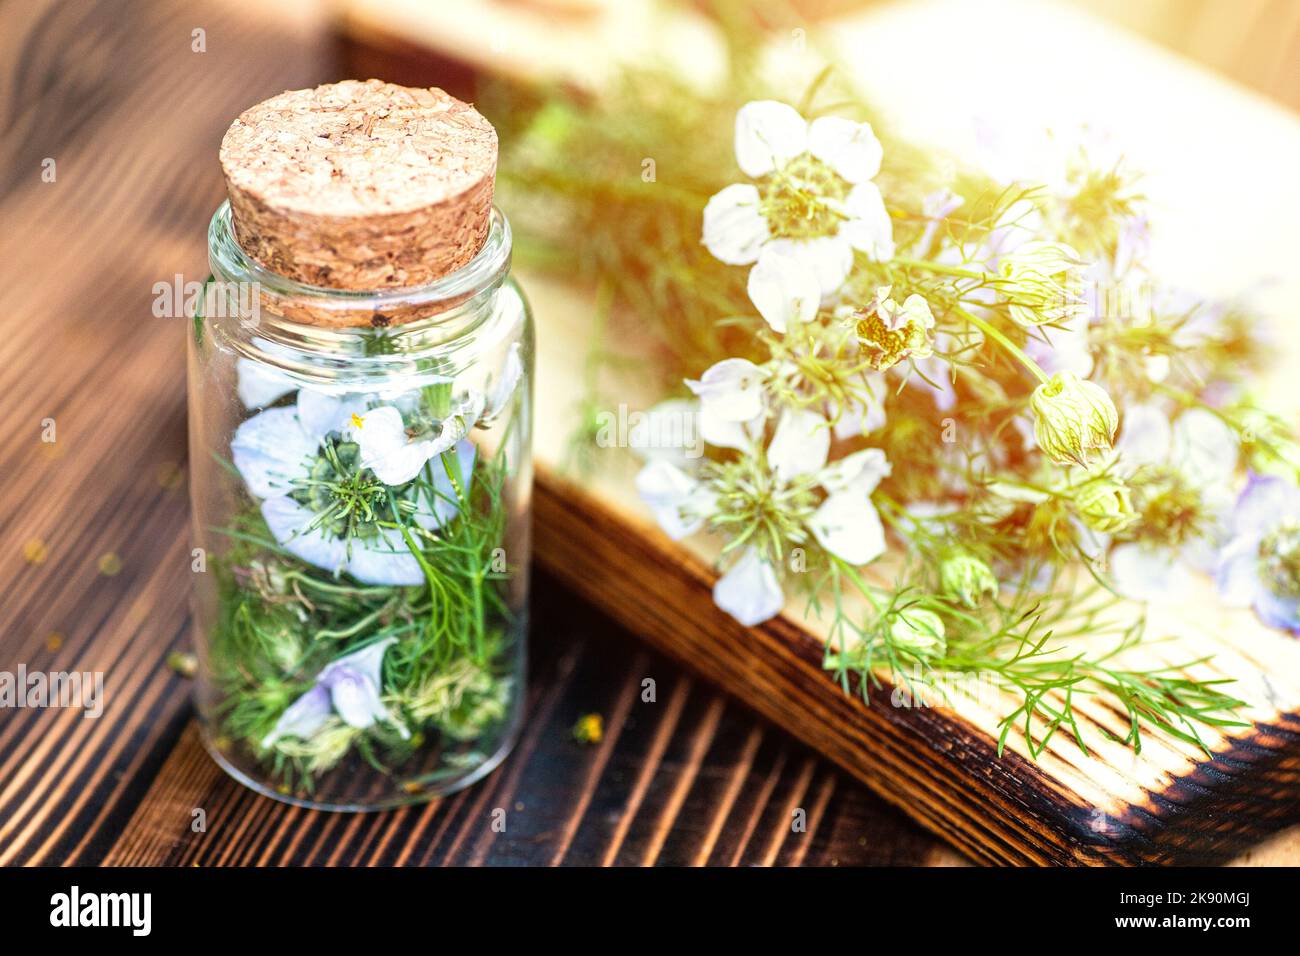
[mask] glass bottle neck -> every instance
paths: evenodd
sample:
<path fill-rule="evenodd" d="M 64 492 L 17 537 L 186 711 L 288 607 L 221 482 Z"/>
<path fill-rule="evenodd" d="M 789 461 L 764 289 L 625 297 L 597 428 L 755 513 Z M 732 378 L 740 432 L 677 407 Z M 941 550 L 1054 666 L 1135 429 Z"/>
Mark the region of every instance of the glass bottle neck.
<path fill-rule="evenodd" d="M 462 268 L 424 286 L 375 290 L 340 290 L 298 283 L 263 267 L 244 253 L 235 238 L 228 201 L 215 212 L 209 231 L 209 258 L 213 283 L 201 304 L 204 326 L 214 340 L 248 358 L 278 369 L 305 384 L 335 388 L 370 387 L 399 376 L 406 387 L 434 382 L 472 364 L 480 348 L 497 340 L 493 327 L 500 312 L 498 294 L 509 275 L 512 234 L 503 213 L 494 208 L 487 239 L 478 254 Z"/>

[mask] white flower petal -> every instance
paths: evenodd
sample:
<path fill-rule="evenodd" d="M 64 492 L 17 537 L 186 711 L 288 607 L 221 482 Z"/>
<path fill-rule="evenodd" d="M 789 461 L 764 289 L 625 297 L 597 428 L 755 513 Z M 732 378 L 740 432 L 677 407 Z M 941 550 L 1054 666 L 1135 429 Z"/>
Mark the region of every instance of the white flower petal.
<path fill-rule="evenodd" d="M 360 447 L 362 465 L 372 470 L 378 479 L 388 486 L 400 486 L 414 479 L 430 459 L 450 447 L 452 439 L 445 430 L 438 438 L 410 441 L 407 436 L 401 413 L 395 406 L 385 405 L 370 410 L 347 426 L 347 432 Z"/>
<path fill-rule="evenodd" d="M 244 407 L 249 409 L 266 407 L 296 388 L 293 382 L 283 371 L 250 359 L 242 357 L 236 360 L 237 394 Z"/>
<path fill-rule="evenodd" d="M 821 117 L 810 122 L 808 134 L 808 152 L 829 165 L 837 174 L 850 183 L 857 184 L 870 180 L 879 172 L 883 155 L 883 147 L 868 123 L 857 123 L 838 117 Z"/>
<path fill-rule="evenodd" d="M 1205 409 L 1193 408 L 1185 411 L 1172 426 L 1172 451 L 1174 463 L 1197 485 L 1216 485 L 1230 481 L 1235 475 L 1239 452 L 1237 439 L 1232 429 L 1218 417 Z"/>
<path fill-rule="evenodd" d="M 753 178 L 762 177 L 808 149 L 808 124 L 796 110 L 787 104 L 769 100 L 748 102 L 737 113 L 735 121 L 735 151 L 738 165 L 745 174 Z"/>
<path fill-rule="evenodd" d="M 345 569 L 353 577 L 360 582 L 368 585 L 413 586 L 424 584 L 426 580 L 418 561 L 410 551 L 400 530 L 393 528 L 384 528 L 376 538 L 356 539 L 351 541 Z"/>
<path fill-rule="evenodd" d="M 271 497 L 262 503 L 261 512 L 275 540 L 286 550 L 307 563 L 333 573 L 338 571 L 346 561 L 346 548 L 342 541 L 318 528 L 306 531 L 314 516 L 304 507 L 289 497 Z"/>
<path fill-rule="evenodd" d="M 1214 573 L 1221 601 L 1230 606 L 1239 607 L 1251 606 L 1260 587 L 1259 575 L 1258 542 L 1254 537 L 1244 537 L 1232 540 L 1219 554 Z"/>
<path fill-rule="evenodd" d="M 394 719 L 382 702 L 382 661 L 386 649 L 398 639 L 389 637 L 330 663 L 317 678 L 317 686 L 328 688 L 333 708 L 348 725 L 358 729 L 368 728 L 378 720 L 394 724 L 404 738 L 408 736 L 406 729 Z"/>
<path fill-rule="evenodd" d="M 809 527 L 817 540 L 826 550 L 852 565 L 865 565 L 885 552 L 884 531 L 875 508 L 866 494 L 855 489 L 831 494 L 819 507 L 809 521 Z"/>
<path fill-rule="evenodd" d="M 760 197 L 757 188 L 751 184 L 732 184 L 711 197 L 704 210 L 702 242 L 714 257 L 727 264 L 742 265 L 753 263 L 758 259 L 761 248 L 770 238 L 769 228 L 760 211 Z"/>
<path fill-rule="evenodd" d="M 900 313 L 906 322 L 915 322 L 923 328 L 929 330 L 934 328 L 936 321 L 927 300 L 923 296 L 913 293 L 908 296 L 902 304 Z"/>
<path fill-rule="evenodd" d="M 727 421 L 744 422 L 751 420 L 763 411 L 763 370 L 749 360 L 730 358 L 716 363 L 704 372 L 700 380 L 686 380 L 685 384 L 701 399 L 702 407 L 707 407 L 713 415 Z"/>
<path fill-rule="evenodd" d="M 761 558 L 755 548 L 749 547 L 741 557 L 716 583 L 713 590 L 715 604 L 745 626 L 754 626 L 775 616 L 784 607 L 784 597 L 771 564 Z"/>
<path fill-rule="evenodd" d="M 680 540 L 698 531 L 711 510 L 707 491 L 696 480 L 674 465 L 665 461 L 654 461 L 643 467 L 636 477 L 636 487 L 642 499 L 651 510 L 660 526 L 674 540 Z"/>
<path fill-rule="evenodd" d="M 1289 480 L 1275 476 L 1262 476 L 1252 473 L 1234 505 L 1231 517 L 1231 527 L 1233 535 L 1241 540 L 1251 536 L 1257 541 L 1284 522 L 1300 517 L 1300 489 Z"/>
<path fill-rule="evenodd" d="M 719 416 L 707 406 L 701 406 L 699 413 L 699 433 L 704 442 L 715 447 L 746 451 L 752 447 L 755 436 L 761 428 L 763 417 L 760 413 L 753 421 L 746 423 L 733 421 Z"/>
<path fill-rule="evenodd" d="M 807 409 L 786 409 L 781 415 L 767 451 L 768 465 L 780 480 L 787 482 L 798 475 L 815 473 L 822 469 L 828 457 L 831 439 L 831 431 L 825 419 L 818 413 Z"/>
<path fill-rule="evenodd" d="M 267 498 L 287 493 L 295 479 L 309 474 L 310 460 L 317 452 L 318 444 L 302 431 L 295 407 L 278 407 L 265 410 L 243 422 L 237 429 L 231 443 L 231 455 L 233 463 L 243 477 L 253 495 L 260 498 Z"/>
<path fill-rule="evenodd" d="M 816 237 L 809 239 L 773 239 L 765 245 L 759 258 L 778 255 L 794 259 L 800 267 L 815 277 L 824 302 L 828 301 L 837 293 L 852 269 L 853 261 L 853 246 L 841 235 Z"/>
<path fill-rule="evenodd" d="M 346 433 L 354 415 L 365 415 L 367 404 L 365 396 L 353 394 L 337 396 L 309 388 L 302 388 L 297 395 L 298 418 L 303 432 L 317 444 L 331 432 Z"/>
<path fill-rule="evenodd" d="M 760 314 L 775 331 L 784 334 L 792 324 L 808 323 L 816 316 L 821 299 L 821 290 L 815 274 L 801 265 L 797 260 L 768 247 L 760 253 L 758 261 L 748 275 L 748 294 Z"/>
<path fill-rule="evenodd" d="M 819 476 L 822 487 L 831 495 L 852 490 L 867 497 L 873 492 L 883 478 L 891 474 L 892 468 L 883 449 L 870 448 L 853 453 L 826 466 Z"/>
<path fill-rule="evenodd" d="M 513 343 L 504 361 L 500 377 L 492 387 L 491 396 L 487 403 L 484 419 L 489 422 L 497 417 L 506 407 L 513 397 L 517 386 L 523 374 L 523 363 L 520 343 Z"/>
<path fill-rule="evenodd" d="M 840 224 L 838 234 L 854 248 L 861 250 L 874 260 L 885 261 L 893 258 L 895 251 L 893 238 L 892 223 L 879 190 L 873 182 L 864 182 L 854 186 L 845 201 L 845 213 L 849 218 Z"/>

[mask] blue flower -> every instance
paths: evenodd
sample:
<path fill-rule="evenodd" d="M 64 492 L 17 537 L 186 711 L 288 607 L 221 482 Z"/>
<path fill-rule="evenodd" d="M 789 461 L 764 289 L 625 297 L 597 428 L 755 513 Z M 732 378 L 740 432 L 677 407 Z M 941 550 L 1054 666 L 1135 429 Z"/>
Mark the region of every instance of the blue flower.
<path fill-rule="evenodd" d="M 1236 503 L 1231 519 L 1229 540 L 1219 553 L 1215 577 L 1225 602 L 1237 606 L 1251 606 L 1266 624 L 1300 634 L 1300 487 L 1280 477 L 1252 474 Z"/>
<path fill-rule="evenodd" d="M 262 747 L 270 748 L 283 737 L 297 737 L 307 741 L 336 714 L 349 726 L 358 729 L 365 729 L 380 721 L 391 724 L 403 739 L 409 738 L 409 732 L 385 707 L 381 698 L 383 657 L 387 648 L 396 642 L 396 637 L 390 637 L 333 661 L 321 670 L 313 686 L 285 710 L 270 733 L 262 740 Z"/>

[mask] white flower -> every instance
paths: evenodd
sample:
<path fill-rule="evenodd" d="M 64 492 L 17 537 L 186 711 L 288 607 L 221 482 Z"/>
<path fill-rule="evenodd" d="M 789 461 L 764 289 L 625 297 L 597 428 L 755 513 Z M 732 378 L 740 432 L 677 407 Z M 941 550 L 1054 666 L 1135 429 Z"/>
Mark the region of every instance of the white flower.
<path fill-rule="evenodd" d="M 1208 571 L 1213 565 L 1217 545 L 1226 532 L 1226 521 L 1233 504 L 1232 484 L 1239 456 L 1238 441 L 1231 428 L 1210 412 L 1202 409 L 1187 409 L 1171 424 L 1168 414 L 1155 404 L 1133 405 L 1125 411 L 1122 429 L 1115 446 L 1119 464 L 1131 473 L 1144 466 L 1169 467 L 1198 498 L 1197 505 L 1206 518 L 1202 532 L 1174 549 L 1157 549 L 1141 543 L 1124 543 L 1113 548 L 1109 557 L 1112 580 L 1120 593 L 1140 601 L 1181 592 L 1193 582 L 1192 570 Z"/>
<path fill-rule="evenodd" d="M 736 116 L 735 149 L 739 168 L 759 183 L 730 185 L 711 198 L 704 211 L 703 242 L 713 255 L 727 264 L 747 265 L 777 254 L 790 258 L 817 281 L 820 297 L 827 298 L 836 292 L 852 268 L 854 248 L 879 261 L 892 258 L 894 251 L 892 224 L 878 189 L 871 180 L 879 171 L 883 150 L 870 125 L 826 116 L 807 123 L 791 106 L 773 101 L 756 101 L 743 106 Z M 760 305 L 764 315 L 779 331 L 780 317 L 774 322 L 768 313 L 777 311 Z"/>
<path fill-rule="evenodd" d="M 715 604 L 745 626 L 751 627 L 766 621 L 780 612 L 786 602 L 772 564 L 761 557 L 757 549 L 751 546 L 745 550 L 741 557 L 715 584 L 713 592 Z"/>
<path fill-rule="evenodd" d="M 333 397 L 310 389 L 300 389 L 295 405 L 267 409 L 240 424 L 231 443 L 231 457 L 252 495 L 261 500 L 261 512 L 277 544 L 303 561 L 334 573 L 346 571 L 362 583 L 401 586 L 423 584 L 424 575 L 398 528 L 372 524 L 364 536 L 342 537 L 324 513 L 328 496 L 317 492 L 327 439 L 348 436 L 356 419 L 371 415 L 362 396 Z M 462 439 L 455 447 L 454 477 L 440 461 L 432 467 L 432 495 L 414 491 L 416 508 L 411 518 L 418 526 L 432 531 L 458 514 L 456 487 L 466 487 L 474 467 L 475 449 L 472 443 Z"/>
<path fill-rule="evenodd" d="M 759 482 L 770 486 L 762 495 L 782 495 L 796 480 L 821 487 L 827 495 L 812 512 L 795 517 L 827 552 L 852 565 L 868 564 L 885 551 L 884 531 L 870 496 L 882 478 L 890 473 L 890 465 L 881 449 L 865 449 L 829 464 L 830 425 L 822 415 L 811 410 L 787 409 L 780 416 L 764 459 L 773 479 Z M 658 459 L 650 461 L 637 476 L 637 490 L 666 533 L 676 541 L 700 530 L 722 507 L 717 489 L 673 462 Z M 773 565 L 752 546 L 716 585 L 715 601 L 748 627 L 778 613 L 784 601 Z M 744 454 L 758 455 L 752 436 Z"/>
<path fill-rule="evenodd" d="M 312 688 L 301 696 L 283 712 L 272 730 L 262 741 L 262 747 L 269 748 L 284 736 L 308 740 L 336 713 L 348 725 L 357 729 L 366 729 L 379 720 L 392 724 L 403 739 L 409 738 L 409 731 L 391 715 L 381 700 L 383 654 L 398 639 L 389 637 L 332 662 L 320 671 Z"/>

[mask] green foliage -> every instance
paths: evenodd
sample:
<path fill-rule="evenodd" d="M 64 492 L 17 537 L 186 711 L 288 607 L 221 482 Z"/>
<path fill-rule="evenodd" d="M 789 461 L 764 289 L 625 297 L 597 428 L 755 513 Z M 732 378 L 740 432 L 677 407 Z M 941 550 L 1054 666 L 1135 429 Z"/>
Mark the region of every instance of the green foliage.
<path fill-rule="evenodd" d="M 367 522 L 401 529 L 427 580 L 418 588 L 365 585 L 306 564 L 275 543 L 255 503 L 247 501 L 227 528 L 217 529 L 229 545 L 211 564 L 217 579 L 218 618 L 210 639 L 209 667 L 220 698 L 220 734 L 268 763 L 285 788 L 311 792 L 318 777 L 356 749 L 382 771 L 394 773 L 415 751 L 440 735 L 452 742 L 470 743 L 503 729 L 510 715 L 519 629 L 502 591 L 512 575 L 501 563 L 507 514 L 502 499 L 508 472 L 503 455 L 479 462 L 468 485 L 458 471 L 457 455 L 450 451 L 408 486 L 356 505 L 353 484 L 371 479 L 347 467 L 333 506 L 318 511 L 349 537 Z M 406 739 L 383 721 L 359 731 L 334 717 L 308 740 L 284 736 L 265 749 L 263 742 L 287 707 L 312 687 L 318 674 L 328 663 L 384 638 L 398 638 L 383 657 L 383 702 L 412 734 Z M 458 515 L 435 532 L 410 522 L 415 500 L 435 501 L 441 493 L 432 478 L 432 467 L 450 470 Z M 308 496 L 321 492 L 315 477 L 298 490 Z M 326 441 L 337 460 L 339 442 Z M 348 521 L 367 507 L 363 522 Z"/>

